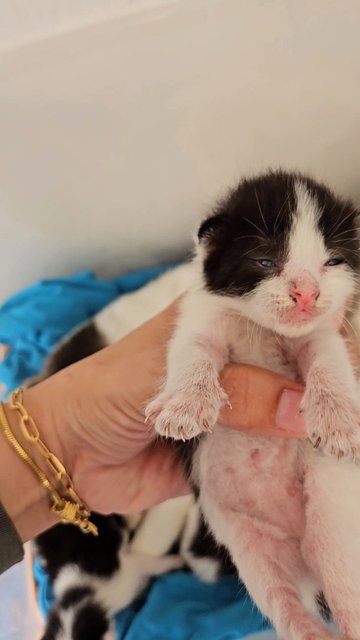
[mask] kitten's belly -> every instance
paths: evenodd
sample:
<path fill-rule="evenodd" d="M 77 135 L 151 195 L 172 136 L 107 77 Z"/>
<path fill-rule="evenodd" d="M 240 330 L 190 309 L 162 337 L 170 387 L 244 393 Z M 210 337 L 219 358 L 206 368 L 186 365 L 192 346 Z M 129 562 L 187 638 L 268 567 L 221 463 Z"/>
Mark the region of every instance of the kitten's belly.
<path fill-rule="evenodd" d="M 242 512 L 279 527 L 290 535 L 300 539 L 303 535 L 305 523 L 304 472 L 304 444 L 295 439 L 283 438 L 266 438 L 255 436 L 217 426 L 211 436 L 205 436 L 199 446 L 197 461 L 200 486 L 205 490 L 208 497 L 231 510 Z M 259 328 L 246 320 L 240 320 L 231 346 L 231 361 L 263 367 L 292 379 L 297 377 L 295 362 L 287 356 L 288 350 L 285 342 L 268 330 Z M 254 400 L 261 403 L 261 397 Z"/>
<path fill-rule="evenodd" d="M 305 503 L 303 483 L 302 444 L 295 440 L 288 439 L 252 437 L 243 433 L 217 426 L 213 434 L 204 438 L 199 447 L 198 456 L 198 470 L 200 486 L 205 488 L 208 497 L 227 509 L 244 513 L 274 525 L 296 538 L 302 538 L 305 521 Z"/>

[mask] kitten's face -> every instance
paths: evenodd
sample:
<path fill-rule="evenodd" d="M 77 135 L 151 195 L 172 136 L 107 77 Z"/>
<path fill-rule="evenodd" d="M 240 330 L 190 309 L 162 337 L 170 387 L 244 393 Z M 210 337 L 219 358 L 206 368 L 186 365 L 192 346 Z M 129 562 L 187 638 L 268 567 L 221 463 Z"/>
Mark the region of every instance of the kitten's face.
<path fill-rule="evenodd" d="M 339 200 L 327 189 L 304 176 L 282 173 L 275 173 L 242 183 L 219 208 L 216 214 L 203 223 L 199 231 L 200 249 L 203 253 L 205 281 L 208 289 L 220 295 L 229 297 L 229 304 L 254 321 L 285 336 L 299 336 L 310 332 L 326 318 L 330 319 L 345 306 L 354 293 L 360 265 L 359 241 L 357 233 L 358 213 L 350 203 Z"/>

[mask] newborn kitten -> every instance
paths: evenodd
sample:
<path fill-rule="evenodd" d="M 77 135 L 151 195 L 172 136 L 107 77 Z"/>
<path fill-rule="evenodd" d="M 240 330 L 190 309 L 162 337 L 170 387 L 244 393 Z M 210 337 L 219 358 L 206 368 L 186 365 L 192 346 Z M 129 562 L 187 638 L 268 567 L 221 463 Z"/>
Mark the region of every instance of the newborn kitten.
<path fill-rule="evenodd" d="M 241 182 L 200 227 L 191 288 L 183 299 L 175 333 L 169 345 L 166 382 L 162 391 L 147 407 L 146 414 L 160 435 L 184 441 L 202 434 L 192 462 L 192 478 L 199 491 L 200 506 L 217 541 L 228 549 L 241 577 L 257 605 L 272 622 L 280 636 L 287 640 L 325 640 L 335 637 L 317 617 L 317 593 L 323 591 L 344 639 L 360 639 L 360 512 L 359 507 L 360 471 L 353 461 L 360 453 L 360 408 L 358 386 L 343 339 L 336 330 L 335 320 L 355 296 L 360 264 L 358 213 L 350 202 L 339 200 L 329 189 L 304 175 L 276 172 Z M 229 361 L 261 366 L 307 384 L 301 405 L 307 428 L 307 440 L 258 437 L 217 426 L 218 412 L 227 399 L 219 381 L 219 371 Z"/>
<path fill-rule="evenodd" d="M 152 578 L 183 567 L 184 561 L 180 555 L 171 554 L 170 550 L 183 528 L 191 497 L 184 497 L 155 507 L 135 518 L 115 515 L 107 516 L 92 513 L 92 519 L 98 528 L 99 536 L 85 535 L 73 526 L 57 525 L 36 539 L 37 551 L 53 583 L 55 602 L 46 622 L 42 640 L 103 640 L 113 637 L 111 620 L 115 613 L 130 605 L 145 589 Z"/>

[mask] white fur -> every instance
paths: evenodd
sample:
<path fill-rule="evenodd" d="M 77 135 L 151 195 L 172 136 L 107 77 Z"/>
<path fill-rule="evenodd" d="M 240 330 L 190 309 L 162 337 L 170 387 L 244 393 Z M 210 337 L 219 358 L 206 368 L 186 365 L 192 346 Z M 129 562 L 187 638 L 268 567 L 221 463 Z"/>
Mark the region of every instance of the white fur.
<path fill-rule="evenodd" d="M 191 546 L 192 542 L 199 528 L 201 520 L 201 516 L 198 505 L 193 499 L 187 515 L 186 524 L 181 539 L 180 551 L 187 564 L 200 579 L 206 582 L 212 583 L 215 582 L 219 574 L 219 562 L 214 558 L 199 557 L 191 551 Z"/>
<path fill-rule="evenodd" d="M 103 606 L 108 613 L 109 617 L 113 614 L 131 604 L 147 585 L 151 577 L 160 575 L 182 567 L 184 562 L 180 556 L 166 555 L 161 557 L 123 550 L 119 553 L 120 570 L 116 571 L 113 576 L 101 578 L 85 574 L 75 565 L 67 565 L 60 572 L 54 583 L 55 596 L 59 599 L 71 588 L 81 586 L 91 586 L 96 594 L 88 596 L 79 603 L 66 610 L 58 609 L 59 614 L 63 629 L 58 636 L 58 640 L 70 640 L 72 636 L 72 627 L 78 611 L 87 602 L 94 602 Z"/>
<path fill-rule="evenodd" d="M 109 305 L 95 317 L 95 324 L 108 343 L 116 341 L 164 309 L 193 284 L 194 272 L 192 265 L 188 263 L 177 267 L 151 282 L 146 286 L 132 293 L 122 296 Z"/>
<path fill-rule="evenodd" d="M 54 591 L 58 601 L 71 588 L 81 586 L 93 588 L 95 594 L 84 597 L 79 603 L 64 610 L 58 606 L 57 610 L 63 627 L 57 636 L 57 640 L 71 640 L 73 624 L 79 610 L 87 603 L 96 603 L 104 607 L 110 621 L 113 614 L 131 604 L 147 585 L 151 578 L 183 567 L 184 561 L 181 555 L 165 555 L 180 536 L 185 523 L 189 506 L 192 500 L 191 496 L 186 496 L 170 500 L 148 511 L 144 515 L 136 514 L 136 518 L 130 518 L 136 529 L 132 540 L 129 544 L 124 543 L 119 552 L 120 569 L 115 571 L 111 577 L 96 577 L 83 572 L 77 565 L 67 565 L 61 570 L 54 583 Z M 106 637 L 110 640 L 114 635 L 111 629 Z"/>
<path fill-rule="evenodd" d="M 319 266 L 325 262 L 327 255 L 326 249 L 322 235 L 316 225 L 318 221 L 320 213 L 317 204 L 306 189 L 303 183 L 298 181 L 295 186 L 295 190 L 297 198 L 297 202 L 295 223 L 291 230 L 289 242 L 289 262 L 287 266 L 287 276 L 289 279 L 292 277 L 296 278 L 306 264 L 307 269 L 315 278 L 319 278 Z"/>
<path fill-rule="evenodd" d="M 169 552 L 172 546 L 180 536 L 183 529 L 189 508 L 192 500 L 191 496 L 185 496 L 169 500 L 148 510 L 145 515 L 134 536 L 129 546 L 129 550 L 133 553 L 138 553 L 147 554 L 153 556 L 161 556 Z"/>

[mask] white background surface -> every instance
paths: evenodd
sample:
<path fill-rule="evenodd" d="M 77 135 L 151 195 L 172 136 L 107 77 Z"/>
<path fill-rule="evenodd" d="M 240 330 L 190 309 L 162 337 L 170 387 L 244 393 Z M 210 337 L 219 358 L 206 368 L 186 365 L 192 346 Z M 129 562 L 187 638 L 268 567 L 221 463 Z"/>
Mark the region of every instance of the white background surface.
<path fill-rule="evenodd" d="M 327 180 L 360 203 L 360 42 L 359 37 L 360 3 L 354 0 L 139 0 L 0 0 L 0 208 L 1 258 L 0 299 L 37 279 L 94 267 L 101 275 L 117 274 L 125 269 L 171 259 L 189 245 L 192 229 L 216 196 L 243 174 L 270 166 L 299 167 Z M 0 639 L 31 640 L 35 637 L 21 595 L 20 567 L 1 579 Z M 17 627 L 10 629 L 6 620 L 13 619 L 13 605 L 18 606 Z"/>
<path fill-rule="evenodd" d="M 0 7 L 0 215 L 2 264 L 0 298 L 37 278 L 91 267 L 108 276 L 129 268 L 170 259 L 190 243 L 192 229 L 216 197 L 242 174 L 272 165 L 304 168 L 327 180 L 360 201 L 360 100 L 358 28 L 360 13 L 359 0 L 251 0 L 76 0 L 31 0 L 2 0 Z"/>

